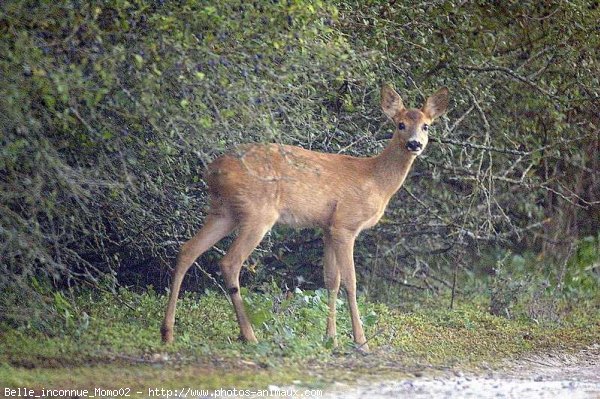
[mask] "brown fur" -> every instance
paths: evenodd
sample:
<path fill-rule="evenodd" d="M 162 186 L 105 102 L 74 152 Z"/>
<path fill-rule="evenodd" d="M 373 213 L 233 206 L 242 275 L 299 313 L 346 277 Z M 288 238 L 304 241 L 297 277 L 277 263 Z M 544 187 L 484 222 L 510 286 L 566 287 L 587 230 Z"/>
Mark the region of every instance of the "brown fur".
<path fill-rule="evenodd" d="M 418 139 L 424 149 L 427 143 L 427 132 L 422 128 L 444 112 L 448 104 L 448 91 L 444 88 L 429 98 L 422 109 L 405 109 L 399 95 L 387 85 L 382 88 L 382 110 L 395 124 L 404 123 L 405 128 L 396 132 L 383 152 L 375 157 L 365 158 L 315 152 L 292 146 L 275 144 L 241 146 L 236 152 L 223 155 L 210 164 L 205 178 L 209 186 L 211 203 L 203 228 L 190 240 L 182 246 L 174 273 L 170 298 L 162 328 L 163 341 L 172 342 L 176 303 L 183 277 L 196 258 L 236 228 L 239 234 L 219 264 L 234 306 L 243 339 L 250 342 L 257 342 L 245 312 L 239 290 L 239 273 L 243 262 L 260 242 L 267 231 L 277 222 L 297 227 L 321 227 L 324 232 L 324 266 L 325 284 L 329 292 L 329 311 L 326 334 L 335 340 L 336 330 L 335 301 L 341 283 L 346 289 L 355 343 L 368 350 L 356 303 L 356 282 L 353 255 L 354 240 L 363 229 L 372 227 L 379 221 L 391 197 L 401 187 L 418 153 L 407 151 L 406 142 Z"/>

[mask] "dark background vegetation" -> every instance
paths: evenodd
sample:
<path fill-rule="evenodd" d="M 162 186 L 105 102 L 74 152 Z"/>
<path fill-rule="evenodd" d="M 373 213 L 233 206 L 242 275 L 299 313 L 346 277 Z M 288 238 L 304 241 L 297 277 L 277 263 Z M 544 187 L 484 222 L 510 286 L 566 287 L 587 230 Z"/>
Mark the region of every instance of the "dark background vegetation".
<path fill-rule="evenodd" d="M 382 82 L 392 83 L 408 105 L 417 106 L 439 86 L 448 86 L 453 96 L 449 112 L 433 128 L 432 142 L 389 207 L 381 223 L 357 240 L 356 259 L 360 286 L 369 298 L 395 304 L 412 294 L 442 296 L 454 287 L 465 296 L 467 287 L 489 294 L 491 312 L 510 316 L 514 298 L 526 292 L 533 298 L 526 313 L 535 318 L 554 318 L 561 313 L 553 299 L 598 295 L 600 164 L 600 6 L 598 1 L 322 1 L 312 0 L 268 1 L 39 1 L 6 0 L 0 6 L 0 319 L 13 327 L 54 317 L 58 290 L 72 293 L 83 287 L 110 291 L 120 284 L 164 292 L 178 247 L 202 225 L 207 197 L 202 172 L 208 162 L 235 145 L 248 142 L 281 142 L 327 152 L 369 157 L 382 149 L 393 128 L 379 109 L 379 88 Z M 321 288 L 321 243 L 319 231 L 281 228 L 273 230 L 253 255 L 241 277 L 254 290 L 275 283 L 284 290 Z M 216 261 L 227 245 L 221 242 L 192 269 L 185 283 L 190 290 L 216 289 L 221 282 Z"/>

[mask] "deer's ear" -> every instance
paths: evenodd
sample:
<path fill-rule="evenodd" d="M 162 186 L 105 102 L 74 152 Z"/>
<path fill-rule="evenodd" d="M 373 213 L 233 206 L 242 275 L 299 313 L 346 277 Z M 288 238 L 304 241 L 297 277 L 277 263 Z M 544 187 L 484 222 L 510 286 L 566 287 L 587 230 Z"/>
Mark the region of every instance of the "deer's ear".
<path fill-rule="evenodd" d="M 443 87 L 427 99 L 425 104 L 421 110 L 432 120 L 437 118 L 445 112 L 448 106 L 449 102 L 449 91 L 447 87 Z"/>
<path fill-rule="evenodd" d="M 386 116 L 391 119 L 400 111 L 405 108 L 404 107 L 402 100 L 398 93 L 390 86 L 386 84 L 387 85 L 382 86 L 381 93 L 381 107 Z"/>

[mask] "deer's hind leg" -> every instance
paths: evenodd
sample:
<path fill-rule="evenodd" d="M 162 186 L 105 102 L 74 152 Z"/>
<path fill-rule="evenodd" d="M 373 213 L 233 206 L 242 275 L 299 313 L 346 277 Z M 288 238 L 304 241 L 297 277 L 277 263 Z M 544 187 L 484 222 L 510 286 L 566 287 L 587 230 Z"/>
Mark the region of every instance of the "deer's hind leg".
<path fill-rule="evenodd" d="M 337 347 L 336 326 L 336 307 L 338 294 L 340 286 L 340 272 L 336 263 L 334 246 L 330 234 L 326 232 L 323 237 L 324 245 L 324 257 L 323 262 L 325 286 L 328 291 L 328 311 L 326 333 L 326 339 L 331 339 L 334 347 Z"/>
<path fill-rule="evenodd" d="M 188 241 L 182 245 L 177 260 L 176 266 L 173 272 L 173 276 L 169 300 L 164 320 L 161 329 L 161 334 L 163 342 L 168 343 L 173 341 L 173 333 L 177 300 L 183 279 L 186 273 L 198 257 L 200 256 L 233 230 L 235 223 L 233 218 L 229 212 L 220 210 L 216 212 L 207 215 L 203 227 Z"/>
<path fill-rule="evenodd" d="M 241 223 L 238 235 L 232 244 L 226 255 L 222 258 L 220 264 L 222 273 L 235 311 L 241 334 L 242 339 L 247 342 L 256 343 L 257 341 L 248 317 L 245 311 L 242 298 L 240 292 L 239 277 L 241 268 L 243 263 L 262 240 L 265 234 L 269 231 L 276 221 L 279 216 L 276 212 L 261 212 L 253 216 L 247 216 Z"/>

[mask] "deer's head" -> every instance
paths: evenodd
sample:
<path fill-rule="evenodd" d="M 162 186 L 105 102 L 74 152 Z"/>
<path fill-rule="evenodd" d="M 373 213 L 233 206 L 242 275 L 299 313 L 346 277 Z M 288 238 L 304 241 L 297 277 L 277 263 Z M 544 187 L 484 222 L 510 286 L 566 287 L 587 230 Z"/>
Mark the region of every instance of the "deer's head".
<path fill-rule="evenodd" d="M 416 156 L 422 152 L 428 143 L 428 130 L 431 123 L 446 111 L 449 101 L 449 90 L 445 87 L 439 89 L 436 93 L 429 97 L 421 109 L 411 108 L 405 108 L 402 99 L 394 89 L 388 85 L 383 85 L 381 92 L 381 106 L 383 111 L 395 125 L 396 129 L 395 136 L 397 136 L 403 149 Z"/>

